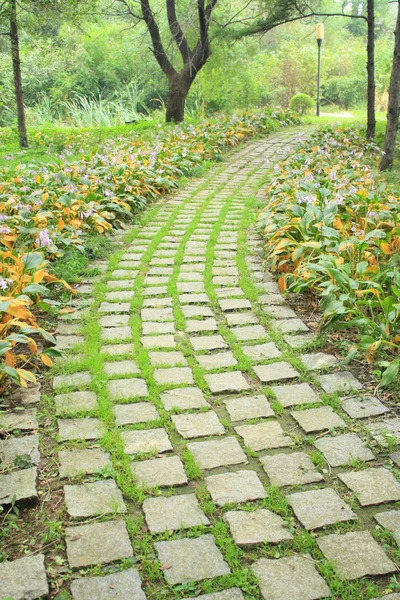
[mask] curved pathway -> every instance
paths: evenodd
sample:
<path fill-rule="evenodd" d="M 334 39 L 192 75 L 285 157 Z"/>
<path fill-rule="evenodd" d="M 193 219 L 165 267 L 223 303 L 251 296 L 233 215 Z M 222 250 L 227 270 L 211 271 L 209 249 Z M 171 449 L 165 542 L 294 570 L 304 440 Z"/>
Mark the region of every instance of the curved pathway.
<path fill-rule="evenodd" d="M 44 493 L 40 485 L 50 481 L 41 505 L 53 499 L 52 514 L 65 522 L 50 540 L 24 558 L 0 563 L 0 598 L 38 598 L 64 590 L 69 589 L 74 600 L 141 600 L 197 597 L 209 600 L 295 600 L 329 598 L 370 598 L 372 593 L 359 578 L 376 575 L 377 590 L 387 587 L 389 575 L 396 571 L 387 531 L 400 538 L 400 514 L 390 504 L 400 499 L 400 487 L 387 466 L 399 463 L 398 453 L 377 457 L 379 445 L 392 444 L 381 430 L 399 427 L 381 402 L 363 394 L 361 383 L 346 370 L 338 371 L 335 357 L 313 349 L 314 335 L 284 302 L 272 277 L 263 271 L 262 242 L 250 227 L 264 194 L 261 181 L 267 170 L 287 152 L 298 133 L 283 131 L 265 139 L 248 142 L 200 179 L 192 180 L 179 192 L 147 210 L 140 226 L 120 240 L 121 249 L 108 264 L 94 265 L 103 273 L 80 286 L 81 299 L 75 313 L 65 314 L 58 328 L 58 345 L 67 349 L 67 359 L 58 365 L 53 382 L 54 396 L 40 410 L 46 467 L 39 470 L 41 484 L 37 487 L 38 442 L 35 409 L 3 414 L 0 423 L 10 435 L 0 447 L 10 462 L 20 453 L 31 456 L 31 465 L 0 477 L 2 503 L 36 498 Z"/>

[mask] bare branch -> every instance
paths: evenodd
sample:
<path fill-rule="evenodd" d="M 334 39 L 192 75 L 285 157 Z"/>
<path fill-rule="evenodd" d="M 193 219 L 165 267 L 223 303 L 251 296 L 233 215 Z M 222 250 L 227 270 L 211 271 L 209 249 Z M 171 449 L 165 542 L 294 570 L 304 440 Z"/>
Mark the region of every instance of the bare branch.
<path fill-rule="evenodd" d="M 143 18 L 149 31 L 152 42 L 154 55 L 162 70 L 169 78 L 174 77 L 177 73 L 168 58 L 162 43 L 160 31 L 149 4 L 149 0 L 140 0 L 141 7 Z"/>
<path fill-rule="evenodd" d="M 166 0 L 166 5 L 168 22 L 171 33 L 182 56 L 184 63 L 190 60 L 191 56 L 191 51 L 188 42 L 178 21 L 176 13 L 175 0 Z"/>

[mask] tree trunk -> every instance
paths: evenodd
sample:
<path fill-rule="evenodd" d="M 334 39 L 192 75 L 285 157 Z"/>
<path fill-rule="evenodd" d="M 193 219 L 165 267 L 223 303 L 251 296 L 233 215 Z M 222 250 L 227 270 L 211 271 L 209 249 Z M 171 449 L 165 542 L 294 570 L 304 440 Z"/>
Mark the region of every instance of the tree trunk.
<path fill-rule="evenodd" d="M 27 147 L 28 145 L 23 97 L 22 82 L 20 62 L 19 40 L 18 29 L 17 15 L 16 0 L 10 0 L 10 27 L 11 49 L 13 70 L 14 82 L 14 87 L 17 111 L 19 142 L 21 148 Z"/>
<path fill-rule="evenodd" d="M 375 113 L 375 67 L 374 63 L 375 45 L 375 21 L 374 0 L 367 0 L 367 21 L 368 25 L 367 44 L 367 71 L 368 77 L 367 100 L 367 138 L 372 139 L 375 137 L 376 124 Z"/>
<path fill-rule="evenodd" d="M 398 11 L 395 34 L 394 52 L 390 82 L 387 118 L 387 124 L 380 167 L 382 171 L 392 166 L 396 147 L 396 141 L 398 129 L 400 106 L 400 0 L 398 0 Z"/>
<path fill-rule="evenodd" d="M 169 79 L 169 92 L 166 107 L 166 122 L 176 122 L 176 123 L 184 121 L 185 107 L 186 99 L 191 85 L 191 81 L 181 76 L 176 76 Z"/>

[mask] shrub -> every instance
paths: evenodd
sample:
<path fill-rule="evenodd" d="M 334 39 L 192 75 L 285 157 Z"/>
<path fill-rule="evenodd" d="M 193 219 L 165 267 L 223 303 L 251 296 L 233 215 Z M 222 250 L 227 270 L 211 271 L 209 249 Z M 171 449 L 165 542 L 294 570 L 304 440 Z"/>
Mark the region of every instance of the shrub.
<path fill-rule="evenodd" d="M 366 103 L 366 82 L 364 78 L 350 77 L 333 77 L 321 85 L 323 100 L 345 108 L 346 109 Z"/>
<path fill-rule="evenodd" d="M 312 98 L 308 94 L 300 93 L 293 96 L 290 101 L 290 109 L 296 113 L 301 115 L 305 114 L 313 108 L 314 102 Z"/>

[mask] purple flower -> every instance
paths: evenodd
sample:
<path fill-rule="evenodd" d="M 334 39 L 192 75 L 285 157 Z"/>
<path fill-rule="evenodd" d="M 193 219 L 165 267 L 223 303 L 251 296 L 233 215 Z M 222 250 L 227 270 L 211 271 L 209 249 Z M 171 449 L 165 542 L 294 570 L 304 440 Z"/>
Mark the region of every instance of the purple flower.
<path fill-rule="evenodd" d="M 111 197 L 113 196 L 113 192 L 111 190 L 107 189 L 104 190 L 104 195 L 107 197 Z"/>
<path fill-rule="evenodd" d="M 36 239 L 36 244 L 40 247 L 46 247 L 51 245 L 52 241 L 49 235 L 49 233 L 47 229 L 42 229 L 44 230 L 41 230 L 37 238 Z"/>
<path fill-rule="evenodd" d="M 11 228 L 7 226 L 3 226 L 1 227 L 0 228 L 0 234 L 6 234 L 11 233 Z"/>
<path fill-rule="evenodd" d="M 2 290 L 6 290 L 12 283 L 12 279 L 8 279 L 0 278 L 0 289 Z"/>

